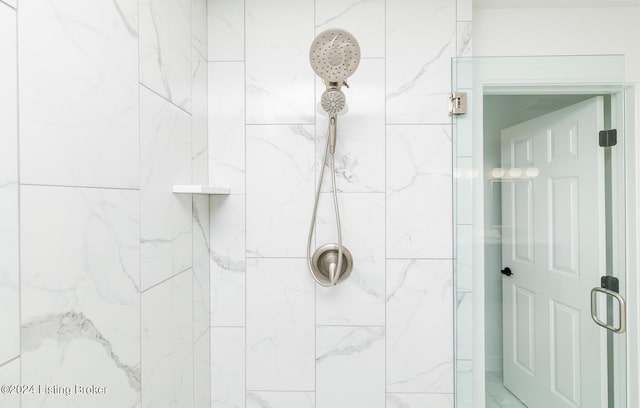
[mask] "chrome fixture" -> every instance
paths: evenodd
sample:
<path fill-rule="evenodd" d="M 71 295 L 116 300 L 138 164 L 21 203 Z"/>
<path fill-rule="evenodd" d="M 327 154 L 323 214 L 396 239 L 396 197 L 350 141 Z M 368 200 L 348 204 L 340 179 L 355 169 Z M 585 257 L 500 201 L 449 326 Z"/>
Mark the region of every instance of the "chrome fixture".
<path fill-rule="evenodd" d="M 307 259 L 310 272 L 316 281 L 323 286 L 332 286 L 345 280 L 351 273 L 353 266 L 353 258 L 347 248 L 343 246 L 336 186 L 335 153 L 337 134 L 337 116 L 344 108 L 346 103 L 345 96 L 341 89 L 343 85 L 349 88 L 346 79 L 354 73 L 360 63 L 360 48 L 358 42 L 349 32 L 339 29 L 329 29 L 319 34 L 314 40 L 310 49 L 309 56 L 311 65 L 314 71 L 325 83 L 326 89 L 322 94 L 321 105 L 323 109 L 329 116 L 329 128 L 322 162 L 322 166 L 316 192 L 307 245 Z M 333 243 L 322 245 L 311 255 L 311 243 L 316 220 L 317 210 L 326 163 L 329 155 L 332 175 L 332 189 L 337 229 L 337 244 Z"/>

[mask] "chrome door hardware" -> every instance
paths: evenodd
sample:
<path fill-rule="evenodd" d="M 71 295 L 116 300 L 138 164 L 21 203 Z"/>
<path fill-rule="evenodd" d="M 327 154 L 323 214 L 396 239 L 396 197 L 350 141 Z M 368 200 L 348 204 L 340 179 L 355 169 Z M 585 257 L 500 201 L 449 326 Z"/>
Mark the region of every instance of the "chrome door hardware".
<path fill-rule="evenodd" d="M 452 94 L 451 93 L 449 104 L 449 116 L 467 114 L 467 94 L 463 92 L 457 92 Z"/>
<path fill-rule="evenodd" d="M 626 330 L 626 300 L 615 290 L 609 289 L 605 287 L 596 287 L 591 290 L 591 316 L 596 324 L 614 333 L 623 334 Z M 618 304 L 619 322 L 618 328 L 612 325 L 601 321 L 598 316 L 598 305 L 597 296 L 599 292 L 607 296 L 609 296 L 616 300 Z M 603 278 L 603 286 L 609 286 L 610 282 L 605 284 L 605 280 Z M 613 278 L 615 281 L 615 286 L 617 286 L 617 279 Z"/>

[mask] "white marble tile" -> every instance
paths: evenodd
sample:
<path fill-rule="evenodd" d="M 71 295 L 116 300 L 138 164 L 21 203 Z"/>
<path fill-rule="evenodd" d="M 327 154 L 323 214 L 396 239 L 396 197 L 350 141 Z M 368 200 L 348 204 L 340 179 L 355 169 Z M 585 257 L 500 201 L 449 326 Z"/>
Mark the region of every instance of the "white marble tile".
<path fill-rule="evenodd" d="M 210 61 L 244 61 L 244 33 L 245 23 L 244 0 L 208 0 L 208 57 Z"/>
<path fill-rule="evenodd" d="M 387 392 L 452 393 L 454 377 L 453 348 L 453 314 L 452 265 L 451 261 L 435 260 L 388 260 L 387 265 Z"/>
<path fill-rule="evenodd" d="M 387 165 L 386 169 L 387 187 L 387 258 L 450 258 L 452 254 L 452 191 L 451 168 L 451 145 L 450 126 L 406 126 L 387 126 Z"/>
<path fill-rule="evenodd" d="M 348 248 L 354 259 L 354 266 L 351 276 L 341 284 L 333 287 L 323 287 L 317 284 L 316 293 L 317 304 L 316 323 L 322 325 L 353 325 L 372 326 L 385 324 L 385 253 L 384 208 L 385 198 L 383 193 L 361 194 L 340 193 L 339 204 L 344 246 Z M 337 233 L 332 194 L 322 193 L 320 199 L 320 206 L 318 214 L 316 240 L 317 246 L 337 242 Z"/>
<path fill-rule="evenodd" d="M 245 89 L 244 62 L 209 62 L 209 111 L 208 115 L 209 129 L 209 179 L 212 184 L 228 187 L 235 194 L 243 194 L 245 190 Z"/>
<path fill-rule="evenodd" d="M 191 111 L 191 40 L 192 36 L 191 21 L 191 0 L 139 0 L 139 27 L 140 33 L 139 42 L 140 82 L 164 97 L 187 111 Z"/>
<path fill-rule="evenodd" d="M 131 406 L 140 398 L 140 318 L 139 275 L 139 197 L 138 191 L 107 189 L 86 189 L 57 187 L 22 186 L 21 191 L 21 243 L 22 383 L 27 384 L 62 384 L 91 383 L 107 386 L 112 391 L 98 400 L 89 396 L 77 399 L 73 405 L 64 405 L 67 397 L 61 396 L 49 406 L 94 406 L 98 407 Z M 45 403 L 47 395 L 35 395 L 28 398 L 28 406 Z"/>
<path fill-rule="evenodd" d="M 311 391 L 315 388 L 314 375 L 314 329 L 314 282 L 307 272 L 306 260 L 302 259 L 249 259 L 247 265 L 247 390 L 297 391 Z"/>
<path fill-rule="evenodd" d="M 192 33 L 191 42 L 192 46 L 196 49 L 205 60 L 207 59 L 208 49 L 208 23 L 207 0 L 191 0 L 191 35 Z"/>
<path fill-rule="evenodd" d="M 247 123 L 256 124 L 294 123 L 309 124 L 314 122 L 315 107 L 314 92 L 314 73 L 310 66 L 308 56 L 309 48 L 314 37 L 314 0 L 280 0 L 276 2 L 266 2 L 262 0 L 246 0 L 246 31 Z"/>
<path fill-rule="evenodd" d="M 197 338 L 207 331 L 211 324 L 210 311 L 210 218 L 209 197 L 205 195 L 193 195 L 193 267 L 193 306 L 194 336 Z"/>
<path fill-rule="evenodd" d="M 3 62 L 0 67 L 0 98 L 0 151 L 0 333 L 0 365 L 19 354 L 19 292 L 18 207 L 18 142 L 17 71 L 16 36 L 16 11 L 3 5 L 0 9 L 0 56 Z"/>
<path fill-rule="evenodd" d="M 456 358 L 471 360 L 473 355 L 473 325 L 472 321 L 473 317 L 472 310 L 473 306 L 472 299 L 472 293 L 466 292 L 458 292 L 456 296 L 457 301 L 456 304 L 457 309 L 456 320 L 457 329 L 456 330 Z"/>
<path fill-rule="evenodd" d="M 208 118 L 208 64 L 205 58 L 203 57 L 193 47 L 192 52 L 192 104 L 191 127 L 192 147 L 191 145 L 192 157 L 192 181 L 194 184 L 209 185 Z"/>
<path fill-rule="evenodd" d="M 457 57 L 472 57 L 472 21 L 457 21 Z"/>
<path fill-rule="evenodd" d="M 247 408 L 315 408 L 315 394 L 312 392 L 269 392 L 247 391 Z"/>
<path fill-rule="evenodd" d="M 20 352 L 20 319 L 19 250 L 18 245 L 19 239 L 18 212 L 18 188 L 16 182 L 0 186 L 0 322 L 0 364 L 5 362 L 17 356 Z"/>
<path fill-rule="evenodd" d="M 401 124 L 434 123 L 449 123 L 447 98 L 451 90 L 450 58 L 456 54 L 456 23 L 455 19 L 456 7 L 455 0 L 436 0 L 425 2 L 417 2 L 413 0 L 396 0 L 387 3 L 386 38 L 387 86 L 387 123 Z"/>
<path fill-rule="evenodd" d="M 190 116 L 169 102 L 145 88 L 140 86 L 140 98 L 141 127 L 140 131 L 141 215 L 141 277 L 143 290 L 192 266 L 192 207 L 191 196 L 186 194 L 178 195 L 172 193 L 172 184 L 191 184 L 191 161 Z"/>
<path fill-rule="evenodd" d="M 212 328 L 211 355 L 211 380 L 212 408 L 245 408 L 245 328 Z"/>
<path fill-rule="evenodd" d="M 246 281 L 245 244 L 245 195 L 231 195 L 229 196 L 212 196 L 210 200 L 210 228 L 212 233 L 211 240 L 211 310 L 212 326 L 245 326 L 245 286 Z"/>
<path fill-rule="evenodd" d="M 339 0 L 317 0 L 316 5 L 316 33 L 336 27 L 347 30 L 354 35 L 361 47 L 362 58 L 385 57 L 385 0 L 374 0 L 362 1 L 352 0 L 347 2 Z"/>
<path fill-rule="evenodd" d="M 472 291 L 473 285 L 473 267 L 473 253 L 472 249 L 473 241 L 473 226 L 469 225 L 457 225 L 457 229 L 456 246 L 457 244 L 455 264 L 456 270 L 456 288 L 458 292 L 468 292 Z"/>
<path fill-rule="evenodd" d="M 452 394 L 431 394 L 409 393 L 405 394 L 399 393 L 388 393 L 386 399 L 387 403 L 386 408 L 454 408 L 454 398 Z"/>
<path fill-rule="evenodd" d="M 192 307 L 192 271 L 188 270 L 142 293 L 142 326 L 142 408 L 163 407 L 193 406 L 194 388 L 193 336 Z"/>
<path fill-rule="evenodd" d="M 59 0 L 34 0 L 21 3 L 19 12 L 20 106 L 21 179 L 23 183 L 137 188 L 139 184 L 138 157 L 138 11 L 136 2 L 105 0 L 77 3 Z"/>
<path fill-rule="evenodd" d="M 469 225 L 473 223 L 473 186 L 475 171 L 473 167 L 473 159 L 470 157 L 458 157 L 453 172 L 456 191 L 456 200 L 455 204 L 456 218 L 457 225 Z"/>
<path fill-rule="evenodd" d="M 317 378 L 316 399 L 318 408 L 349 408 L 356 407 L 385 408 L 385 363 L 384 359 L 385 351 L 385 329 L 381 327 L 318 327 L 317 331 L 316 374 Z"/>
<path fill-rule="evenodd" d="M 208 329 L 200 338 L 195 340 L 194 349 L 194 408 L 211 408 L 211 341 L 210 332 Z"/>
<path fill-rule="evenodd" d="M 457 360 L 456 365 L 456 407 L 467 408 L 473 408 L 473 380 L 472 376 L 473 372 L 472 367 L 472 361 L 468 360 Z"/>
<path fill-rule="evenodd" d="M 17 80 L 16 11 L 7 7 L 0 7 L 0 54 L 3 62 L 0 66 L 0 102 L 0 109 L 3 113 L 0 118 L 0 187 L 12 183 L 16 183 L 18 179 L 18 123 Z"/>
<path fill-rule="evenodd" d="M 0 0 L 1 1 L 6 4 L 14 8 L 17 8 L 17 0 Z"/>
<path fill-rule="evenodd" d="M 20 359 L 16 358 L 10 362 L 0 366 L 0 385 L 21 385 L 20 374 Z M 3 408 L 20 408 L 20 395 L 17 393 L 9 393 L 11 394 L 2 393 L 0 396 L 0 403 Z"/>
<path fill-rule="evenodd" d="M 248 256 L 291 257 L 306 257 L 306 243 L 314 196 L 314 139 L 312 126 L 292 125 L 247 126 L 247 252 Z"/>
<path fill-rule="evenodd" d="M 457 21 L 471 21 L 473 13 L 472 0 L 457 0 L 457 10 L 456 17 Z"/>
<path fill-rule="evenodd" d="M 384 171 L 385 149 L 385 133 L 384 60 L 362 60 L 357 70 L 349 80 L 350 89 L 343 88 L 348 103 L 343 113 L 338 119 L 336 157 L 337 189 L 343 192 L 384 192 L 385 186 Z M 320 106 L 321 95 L 326 89 L 321 80 L 316 80 L 316 99 L 318 115 L 316 125 L 316 179 L 319 175 L 322 157 L 325 148 L 328 131 L 328 117 Z M 331 191 L 330 168 L 328 164 L 323 182 L 323 191 Z"/>

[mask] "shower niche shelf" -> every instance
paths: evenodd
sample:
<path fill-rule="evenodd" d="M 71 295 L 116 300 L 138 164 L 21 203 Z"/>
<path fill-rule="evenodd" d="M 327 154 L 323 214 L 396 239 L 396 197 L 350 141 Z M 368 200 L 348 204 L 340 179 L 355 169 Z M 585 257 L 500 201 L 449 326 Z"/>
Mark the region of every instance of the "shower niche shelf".
<path fill-rule="evenodd" d="M 173 193 L 178 194 L 192 194 L 215 195 L 230 195 L 230 189 L 225 187 L 205 185 L 173 185 Z"/>

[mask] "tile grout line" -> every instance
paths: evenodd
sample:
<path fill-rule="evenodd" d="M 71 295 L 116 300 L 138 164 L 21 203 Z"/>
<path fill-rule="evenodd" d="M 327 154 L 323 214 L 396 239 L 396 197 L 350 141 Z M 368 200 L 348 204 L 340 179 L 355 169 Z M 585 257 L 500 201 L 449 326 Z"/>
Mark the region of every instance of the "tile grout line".
<path fill-rule="evenodd" d="M 164 100 L 169 103 L 176 108 L 180 110 L 190 116 L 193 114 L 189 112 L 184 108 L 178 105 L 174 102 L 169 99 L 150 87 L 142 82 L 140 79 L 140 73 L 139 75 L 139 86 L 140 86 L 146 89 Z"/>
<path fill-rule="evenodd" d="M 195 366 L 196 357 L 195 346 L 196 329 L 195 324 L 194 284 L 197 279 L 195 271 L 196 264 L 195 255 L 195 244 L 194 213 L 193 209 L 196 204 L 196 200 L 195 195 L 191 194 L 191 256 L 192 272 L 190 285 L 191 287 L 191 314 L 190 318 L 191 322 L 191 366 L 192 382 L 191 386 L 192 404 L 195 406 L 196 373 Z M 193 50 L 199 51 L 194 47 L 193 36 L 193 1 L 188 4 L 190 9 L 189 16 L 190 22 L 189 26 L 190 30 L 189 34 L 190 44 L 190 78 L 191 82 L 190 91 L 190 96 L 191 110 L 195 112 L 193 93 L 195 80 L 193 73 L 194 55 Z M 193 152 L 193 113 L 190 118 L 190 144 L 189 164 L 191 176 L 190 181 L 194 185 L 194 167 L 193 163 L 194 159 Z"/>
<path fill-rule="evenodd" d="M 386 96 L 388 91 L 387 76 L 387 46 L 387 1 L 384 0 L 384 86 L 384 126 L 384 195 L 384 258 L 384 311 L 385 315 L 384 338 L 384 405 L 386 408 L 387 402 L 388 363 L 387 345 L 388 341 L 388 328 L 387 293 L 387 276 L 388 272 L 387 267 L 388 263 L 387 256 L 387 213 L 388 209 L 387 204 L 387 182 L 388 163 L 387 152 L 388 148 L 387 143 L 387 101 Z"/>
<path fill-rule="evenodd" d="M 140 292 L 143 294 L 151 290 L 160 286 L 165 283 L 170 281 L 175 278 L 186 273 L 187 272 L 191 269 L 192 271 L 193 267 L 191 266 L 169 277 L 162 280 L 143 290 Z"/>
<path fill-rule="evenodd" d="M 141 162 L 142 156 L 141 152 L 142 140 L 142 130 L 141 119 L 142 115 L 141 102 L 141 92 L 140 41 L 140 5 L 138 0 L 137 12 L 138 16 L 137 21 L 138 26 L 137 29 L 137 55 L 138 83 L 137 90 L 138 98 L 137 100 L 138 114 L 138 184 L 140 192 L 138 195 L 138 240 L 139 244 L 138 253 L 138 292 L 139 319 L 138 323 L 139 341 L 140 380 L 139 402 L 143 407 L 143 389 L 144 379 L 142 374 L 144 366 L 143 361 L 143 304 L 142 300 L 143 296 L 142 287 L 142 201 L 142 187 Z"/>
<path fill-rule="evenodd" d="M 243 132 L 244 136 L 244 204 L 244 255 L 243 253 L 245 269 L 244 274 L 244 343 L 243 347 L 244 367 L 244 385 L 243 394 L 244 406 L 246 407 L 247 403 L 248 371 L 248 360 L 247 356 L 248 344 L 248 275 L 247 241 L 247 204 L 248 200 L 247 193 L 247 131 L 247 88 L 247 19 L 246 0 L 242 0 L 243 10 L 243 74 L 244 87 L 242 92 L 244 116 Z"/>
<path fill-rule="evenodd" d="M 11 358 L 0 364 L 0 368 L 6 367 L 7 366 L 13 362 L 21 358 L 20 354 L 17 355 Z"/>
<path fill-rule="evenodd" d="M 18 238 L 18 325 L 18 341 L 19 345 L 18 356 L 20 358 L 18 371 L 19 375 L 18 381 L 19 385 L 23 383 L 23 361 L 21 357 L 23 348 L 22 329 L 23 314 L 22 305 L 22 205 L 21 166 L 21 151 L 20 100 L 20 80 L 19 25 L 19 12 L 16 8 L 15 15 L 16 50 L 15 48 L 16 64 L 16 131 L 17 177 L 17 182 L 18 228 L 17 232 Z M 22 408 L 23 399 L 20 393 L 18 404 Z"/>
<path fill-rule="evenodd" d="M 199 341 L 200 340 L 210 331 L 211 327 L 207 327 L 206 331 L 205 329 L 200 335 L 198 335 L 196 339 L 195 337 L 194 343 Z"/>
<path fill-rule="evenodd" d="M 292 123 L 294 122 L 286 123 L 246 123 L 246 118 L 245 121 L 245 125 L 250 127 L 253 126 L 300 126 L 298 127 L 307 126 L 314 126 L 316 122 L 302 122 Z M 245 87 L 246 89 L 246 84 Z"/>
<path fill-rule="evenodd" d="M 18 183 L 22 186 L 38 187 L 55 188 L 64 188 L 87 189 L 113 190 L 125 191 L 140 191 L 140 188 L 119 187 L 97 186 L 73 185 L 50 184 L 28 183 Z"/>

